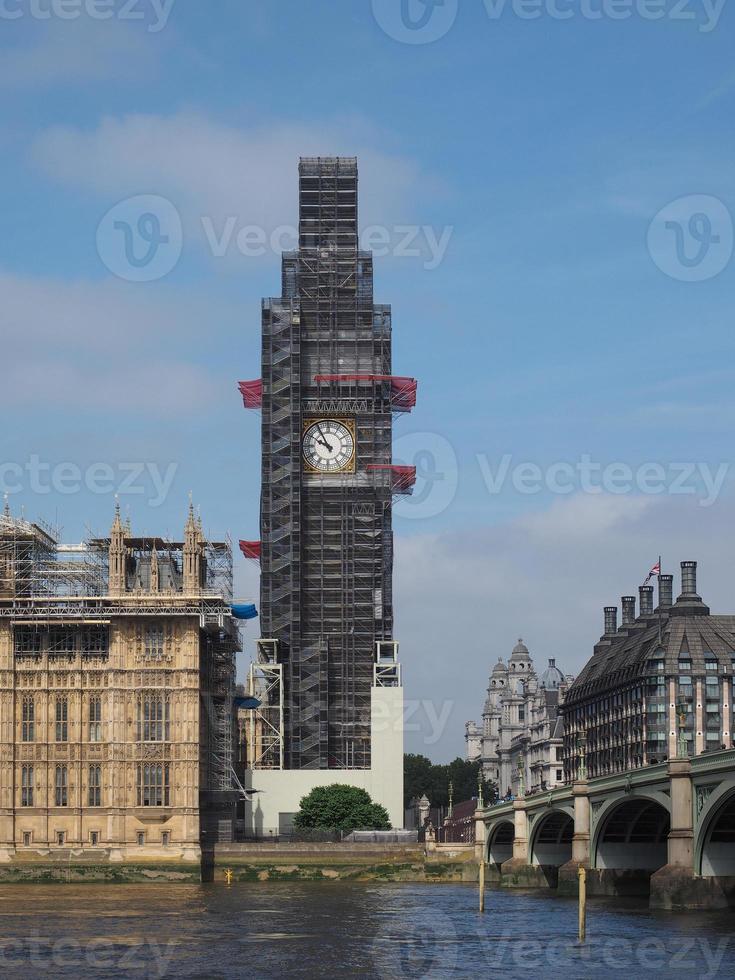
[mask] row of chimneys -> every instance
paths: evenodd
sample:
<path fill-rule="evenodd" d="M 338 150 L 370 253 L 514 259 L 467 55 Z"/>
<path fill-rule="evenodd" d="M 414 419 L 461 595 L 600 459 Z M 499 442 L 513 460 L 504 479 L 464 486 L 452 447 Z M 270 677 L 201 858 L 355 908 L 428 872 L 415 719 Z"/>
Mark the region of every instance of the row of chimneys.
<path fill-rule="evenodd" d="M 697 561 L 681 561 L 681 572 L 682 590 L 680 599 L 697 598 L 696 578 L 697 574 Z M 659 592 L 659 609 L 664 610 L 673 606 L 673 574 L 658 574 Z M 639 587 L 640 605 L 640 618 L 654 616 L 653 594 L 654 590 L 653 586 L 646 585 Z M 623 596 L 621 600 L 622 606 L 622 627 L 628 626 L 636 621 L 636 600 L 634 596 Z M 608 605 L 604 610 L 604 633 L 610 635 L 617 632 L 617 623 L 618 607 Z"/>

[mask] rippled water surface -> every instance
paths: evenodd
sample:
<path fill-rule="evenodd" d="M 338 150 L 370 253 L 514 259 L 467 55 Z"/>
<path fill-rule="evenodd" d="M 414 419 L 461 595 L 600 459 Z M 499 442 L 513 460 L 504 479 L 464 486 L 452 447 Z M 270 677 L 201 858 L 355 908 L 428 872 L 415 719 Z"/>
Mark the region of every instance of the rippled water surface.
<path fill-rule="evenodd" d="M 590 903 L 588 923 L 589 942 L 583 949 L 576 944 L 577 903 L 544 894 L 488 891 L 486 914 L 479 916 L 474 886 L 376 884 L 327 883 L 178 886 L 0 887 L 0 977 L 251 978 L 316 977 L 434 978 L 489 977 L 636 978 L 646 976 L 704 978 L 735 977 L 734 914 L 652 915 L 642 908 Z"/>

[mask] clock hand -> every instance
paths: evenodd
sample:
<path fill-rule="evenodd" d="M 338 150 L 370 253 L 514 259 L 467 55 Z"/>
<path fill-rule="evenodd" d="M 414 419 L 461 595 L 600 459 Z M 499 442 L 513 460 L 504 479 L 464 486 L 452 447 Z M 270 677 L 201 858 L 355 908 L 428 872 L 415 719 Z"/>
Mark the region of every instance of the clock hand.
<path fill-rule="evenodd" d="M 332 453 L 332 445 L 327 441 L 322 429 L 321 430 L 321 425 L 317 424 L 317 429 L 321 436 L 321 441 L 324 446 Z"/>

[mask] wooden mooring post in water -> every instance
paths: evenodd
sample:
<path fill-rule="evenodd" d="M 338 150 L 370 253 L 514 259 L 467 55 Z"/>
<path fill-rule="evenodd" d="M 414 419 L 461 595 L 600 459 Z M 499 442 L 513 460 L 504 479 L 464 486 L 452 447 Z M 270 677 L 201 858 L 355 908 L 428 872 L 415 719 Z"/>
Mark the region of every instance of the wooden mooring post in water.
<path fill-rule="evenodd" d="M 485 865 L 484 856 L 480 858 L 479 867 L 479 911 L 484 913 L 485 905 Z"/>
<path fill-rule="evenodd" d="M 578 869 L 578 937 L 580 943 L 585 943 L 586 939 L 586 869 L 580 865 Z"/>

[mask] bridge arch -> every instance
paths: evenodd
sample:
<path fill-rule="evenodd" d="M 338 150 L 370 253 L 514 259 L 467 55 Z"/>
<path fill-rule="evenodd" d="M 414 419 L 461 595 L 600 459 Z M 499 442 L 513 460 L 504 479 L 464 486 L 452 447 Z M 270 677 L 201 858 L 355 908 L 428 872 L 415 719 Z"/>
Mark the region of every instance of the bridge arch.
<path fill-rule="evenodd" d="M 515 836 L 515 827 L 512 819 L 500 820 L 489 828 L 486 855 L 486 863 L 499 866 L 513 857 L 513 847 Z"/>
<path fill-rule="evenodd" d="M 712 794 L 706 807 L 701 814 L 700 826 L 695 845 L 695 873 L 705 877 L 720 876 L 735 876 L 735 787 L 731 784 L 722 786 Z"/>
<path fill-rule="evenodd" d="M 670 827 L 669 801 L 654 796 L 636 795 L 619 797 L 611 801 L 598 816 L 591 855 L 591 865 L 597 869 L 615 869 L 656 871 L 668 862 L 668 838 Z"/>
<path fill-rule="evenodd" d="M 539 814 L 535 819 L 529 846 L 530 863 L 534 865 L 560 867 L 572 859 L 572 840 L 574 832 L 574 821 L 573 814 L 563 809 L 550 809 Z"/>

